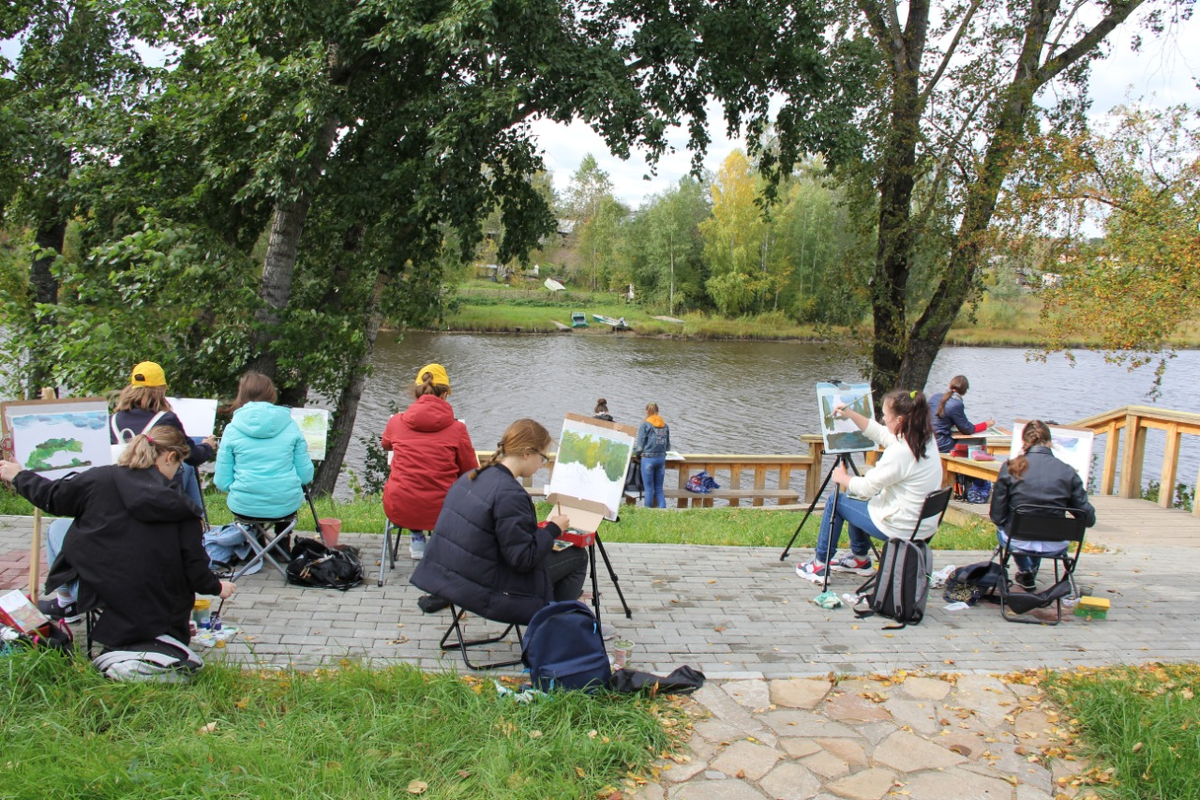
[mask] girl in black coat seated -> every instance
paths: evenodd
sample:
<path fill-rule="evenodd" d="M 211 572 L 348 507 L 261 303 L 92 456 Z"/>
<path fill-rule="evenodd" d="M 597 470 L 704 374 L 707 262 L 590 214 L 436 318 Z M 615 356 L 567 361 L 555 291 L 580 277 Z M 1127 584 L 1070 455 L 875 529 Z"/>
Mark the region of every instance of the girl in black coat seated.
<path fill-rule="evenodd" d="M 554 551 L 554 541 L 570 524 L 566 516 L 556 515 L 539 526 L 533 501 L 518 479 L 532 476 L 547 462 L 552 439 L 544 427 L 532 419 L 520 419 L 509 426 L 490 461 L 459 478 L 448 491 L 425 555 L 412 574 L 411 582 L 419 588 L 485 618 L 508 624 L 526 624 L 538 610 L 553 601 L 579 599 L 589 563 L 584 549 L 573 547 Z"/>
<path fill-rule="evenodd" d="M 52 481 L 9 461 L 0 461 L 0 476 L 34 505 L 51 514 L 75 518 L 47 578 L 46 591 L 54 591 L 59 585 L 79 579 L 77 608 L 63 608 L 61 617 L 103 608 L 93 632 L 96 640 L 111 648 L 121 648 L 166 634 L 186 644 L 190 640 L 189 620 L 196 594 L 218 595 L 225 600 L 237 590 L 233 583 L 219 580 L 211 570 L 202 542 L 200 509 L 171 482 L 190 451 L 189 441 L 178 427 L 159 425 L 133 438 L 115 466 L 97 467 Z"/>
<path fill-rule="evenodd" d="M 1046 423 L 1034 419 L 1026 425 L 1022 434 L 1023 449 L 1020 455 L 1002 465 L 991 499 L 990 517 L 997 526 L 997 535 L 1001 547 L 1006 543 L 1005 530 L 1011 526 L 1013 515 L 1024 506 L 1034 506 L 1077 509 L 1082 512 L 1084 527 L 1092 527 L 1096 520 L 1095 510 L 1088 500 L 1081 478 L 1074 468 L 1053 456 L 1051 433 Z M 1016 584 L 1029 591 L 1036 590 L 1036 577 L 1041 559 L 1032 552 L 1056 557 L 1067 549 L 1067 544 L 1060 542 L 1023 542 L 1021 546 L 1025 552 L 1013 554 L 1018 571 L 1014 578 Z"/>

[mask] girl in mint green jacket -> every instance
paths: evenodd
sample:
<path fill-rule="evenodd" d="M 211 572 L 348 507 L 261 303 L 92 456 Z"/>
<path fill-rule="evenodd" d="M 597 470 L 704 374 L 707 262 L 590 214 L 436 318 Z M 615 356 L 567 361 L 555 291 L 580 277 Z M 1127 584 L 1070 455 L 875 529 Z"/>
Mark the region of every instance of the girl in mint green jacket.
<path fill-rule="evenodd" d="M 214 480 L 220 490 L 228 492 L 228 507 L 238 516 L 262 519 L 281 519 L 293 515 L 304 503 L 303 486 L 313 481 L 314 470 L 303 435 L 285 407 L 273 405 L 278 395 L 272 381 L 260 373 L 247 372 L 240 382 L 232 420 L 224 431 L 217 454 Z"/>

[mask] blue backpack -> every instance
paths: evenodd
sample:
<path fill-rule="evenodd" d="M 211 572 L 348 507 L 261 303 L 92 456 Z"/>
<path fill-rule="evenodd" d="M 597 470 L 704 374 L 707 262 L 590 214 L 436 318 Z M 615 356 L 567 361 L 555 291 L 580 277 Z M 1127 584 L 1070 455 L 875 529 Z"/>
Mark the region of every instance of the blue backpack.
<path fill-rule="evenodd" d="M 611 674 L 610 665 L 599 623 L 589 607 L 580 601 L 553 602 L 540 610 L 530 620 L 523 638 L 522 661 L 529 669 L 531 681 L 536 688 L 546 691 L 557 688 L 593 690 L 607 686 Z"/>

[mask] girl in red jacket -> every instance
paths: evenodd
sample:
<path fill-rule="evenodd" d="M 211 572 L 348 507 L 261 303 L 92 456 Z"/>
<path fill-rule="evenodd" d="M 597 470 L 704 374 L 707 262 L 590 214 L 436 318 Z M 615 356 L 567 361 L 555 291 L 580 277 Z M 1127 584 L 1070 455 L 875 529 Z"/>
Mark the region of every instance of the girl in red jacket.
<path fill-rule="evenodd" d="M 382 435 L 382 446 L 391 456 L 391 469 L 383 494 L 385 514 L 394 526 L 411 530 L 410 556 L 417 560 L 423 558 L 427 531 L 433 530 L 448 490 L 458 477 L 479 466 L 473 445 L 464 424 L 456 419 L 447 398 L 452 390 L 445 367 L 435 363 L 423 367 L 417 374 L 414 386 L 415 403 L 389 420 Z"/>

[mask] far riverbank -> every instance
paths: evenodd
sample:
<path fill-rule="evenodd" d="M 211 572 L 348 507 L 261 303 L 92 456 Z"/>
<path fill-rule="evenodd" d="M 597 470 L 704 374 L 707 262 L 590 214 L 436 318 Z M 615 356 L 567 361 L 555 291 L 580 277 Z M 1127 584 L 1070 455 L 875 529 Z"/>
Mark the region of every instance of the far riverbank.
<path fill-rule="evenodd" d="M 866 320 L 862 329 L 796 323 L 780 311 L 766 312 L 758 315 L 729 318 L 703 312 L 688 312 L 669 317 L 663 309 L 628 303 L 612 293 L 567 291 L 551 293 L 543 288 L 516 288 L 503 285 L 473 283 L 461 288 L 437 332 L 609 335 L 694 340 L 791 341 L 817 344 L 852 341 L 866 336 L 870 325 Z M 986 307 L 972 320 L 962 319 L 951 329 L 945 344 L 949 346 L 1042 348 L 1049 338 L 1039 316 L 1040 306 L 1033 297 L 1025 297 L 1005 308 Z M 1200 324 L 1192 324 L 1171 344 L 1178 349 L 1200 349 Z M 595 314 L 626 321 L 633 330 L 616 332 L 594 319 Z M 564 330 L 561 326 L 570 326 L 573 312 L 584 313 L 589 326 Z M 1096 342 L 1084 339 L 1067 343 L 1072 348 L 1087 348 Z"/>

